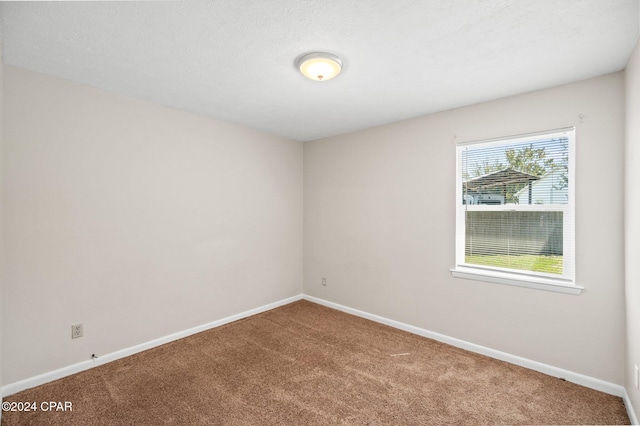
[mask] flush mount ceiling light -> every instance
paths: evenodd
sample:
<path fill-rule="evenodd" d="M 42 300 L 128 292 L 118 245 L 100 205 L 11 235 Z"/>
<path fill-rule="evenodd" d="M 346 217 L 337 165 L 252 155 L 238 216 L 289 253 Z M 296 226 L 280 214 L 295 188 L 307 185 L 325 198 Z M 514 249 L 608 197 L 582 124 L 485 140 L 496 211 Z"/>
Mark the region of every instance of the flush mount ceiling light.
<path fill-rule="evenodd" d="M 329 53 L 321 52 L 314 52 L 302 56 L 296 61 L 296 65 L 302 74 L 308 78 L 315 81 L 326 81 L 335 77 L 340 73 L 342 66 L 342 60 L 337 56 Z"/>

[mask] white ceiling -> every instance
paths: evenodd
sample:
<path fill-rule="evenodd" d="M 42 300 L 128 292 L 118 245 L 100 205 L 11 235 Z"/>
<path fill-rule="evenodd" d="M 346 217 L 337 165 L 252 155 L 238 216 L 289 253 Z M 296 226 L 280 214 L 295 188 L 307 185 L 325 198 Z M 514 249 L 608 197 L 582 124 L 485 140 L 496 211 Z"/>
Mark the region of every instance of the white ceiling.
<path fill-rule="evenodd" d="M 605 74 L 623 69 L 638 37 L 639 0 L 236 0 L 215 0 L 204 2 L 8 2 L 2 4 L 3 55 L 5 63 L 277 134 L 295 140 L 306 141 Z M 295 58 L 310 51 L 326 51 L 341 55 L 345 65 L 342 75 L 322 83 L 306 80 L 294 67 Z"/>

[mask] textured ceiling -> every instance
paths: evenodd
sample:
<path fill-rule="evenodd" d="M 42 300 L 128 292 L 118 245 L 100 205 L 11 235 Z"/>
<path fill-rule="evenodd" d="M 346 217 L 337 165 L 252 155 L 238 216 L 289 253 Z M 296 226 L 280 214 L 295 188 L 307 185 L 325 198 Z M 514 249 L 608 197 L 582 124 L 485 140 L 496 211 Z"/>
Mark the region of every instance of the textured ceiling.
<path fill-rule="evenodd" d="M 639 34 L 639 0 L 242 0 L 215 0 L 206 2 L 8 2 L 2 4 L 3 53 L 5 63 L 277 134 L 291 139 L 306 141 L 605 74 L 623 69 Z M 342 75 L 321 84 L 304 79 L 293 66 L 297 56 L 317 50 L 339 54 L 345 63 Z"/>

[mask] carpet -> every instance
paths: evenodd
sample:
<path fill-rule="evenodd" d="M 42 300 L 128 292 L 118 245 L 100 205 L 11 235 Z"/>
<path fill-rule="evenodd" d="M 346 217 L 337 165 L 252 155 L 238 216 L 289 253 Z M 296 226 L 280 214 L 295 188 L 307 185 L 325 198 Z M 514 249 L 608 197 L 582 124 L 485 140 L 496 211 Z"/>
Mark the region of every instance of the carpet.
<path fill-rule="evenodd" d="M 507 363 L 473 353 L 306 301 L 299 301 L 213 329 L 34 388 L 7 397 L 4 401 L 45 403 L 49 401 L 71 403 L 73 410 L 39 410 L 30 412 L 3 412 L 2 425 L 332 425 L 481 425 L 552 424 L 629 424 L 622 399 Z"/>

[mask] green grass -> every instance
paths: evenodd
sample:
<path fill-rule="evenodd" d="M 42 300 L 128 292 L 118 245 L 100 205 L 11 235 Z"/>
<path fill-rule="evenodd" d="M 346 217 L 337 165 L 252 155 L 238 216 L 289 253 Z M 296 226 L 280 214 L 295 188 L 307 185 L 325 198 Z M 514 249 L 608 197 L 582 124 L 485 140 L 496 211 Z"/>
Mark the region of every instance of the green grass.
<path fill-rule="evenodd" d="M 465 262 L 469 264 L 491 266 L 514 269 L 555 274 L 562 274 L 563 270 L 563 256 L 527 255 L 514 256 L 502 255 L 466 255 Z"/>

